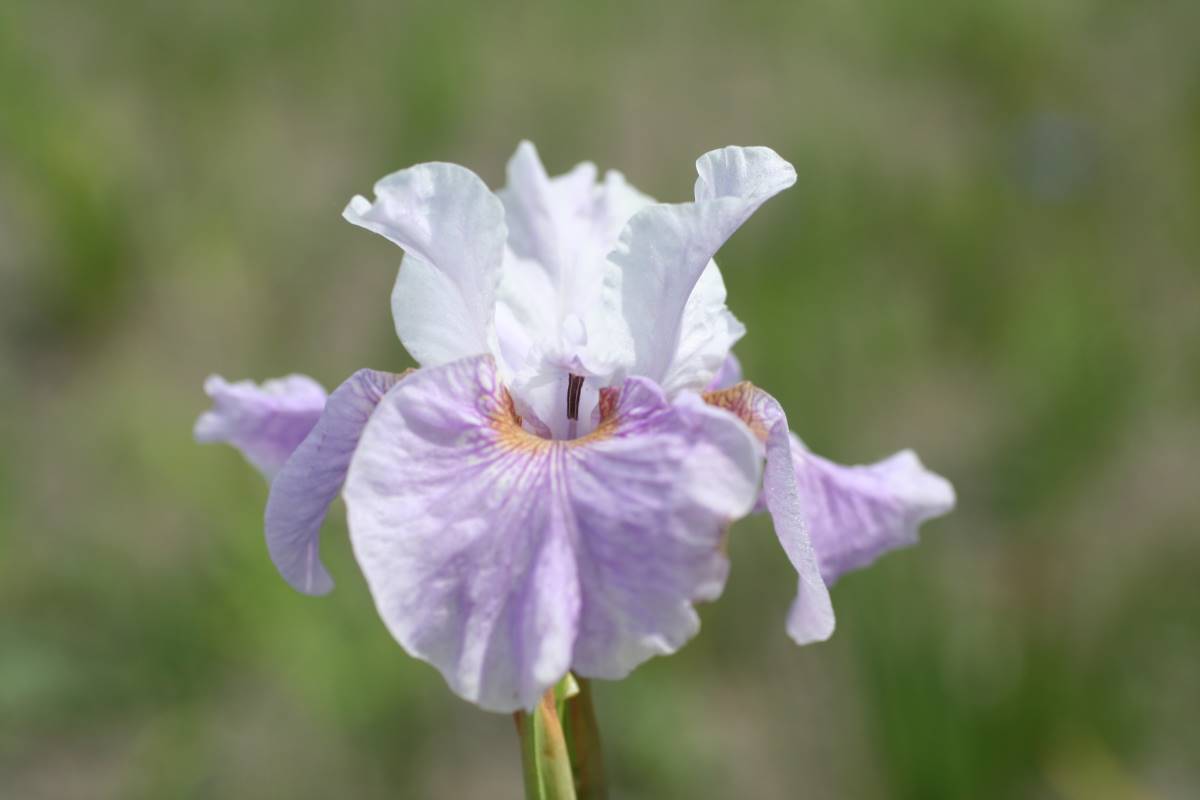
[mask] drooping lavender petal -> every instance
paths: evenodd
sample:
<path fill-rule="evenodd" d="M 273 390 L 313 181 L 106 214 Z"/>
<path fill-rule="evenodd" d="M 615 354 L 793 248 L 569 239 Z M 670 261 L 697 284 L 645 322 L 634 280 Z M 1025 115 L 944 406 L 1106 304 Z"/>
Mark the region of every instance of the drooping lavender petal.
<path fill-rule="evenodd" d="M 746 381 L 728 389 L 707 393 L 704 398 L 710 403 L 733 413 L 743 420 L 766 446 L 766 465 L 763 481 L 763 498 L 773 521 L 776 534 L 799 577 L 797 595 L 788 614 L 787 632 L 799 645 L 824 640 L 833 634 L 835 620 L 829 593 L 821 574 L 805 512 L 804 498 L 798 483 L 786 416 L 778 402 L 770 395 Z"/>
<path fill-rule="evenodd" d="M 291 586 L 302 593 L 316 595 L 328 593 L 334 582 L 319 557 L 319 534 L 329 506 L 341 489 L 350 461 L 366 423 L 382 398 L 404 375 L 362 369 L 355 373 L 331 394 L 315 426 L 283 466 L 272 484 L 265 515 L 266 540 L 271 558 L 280 573 Z"/>
<path fill-rule="evenodd" d="M 507 234 L 502 203 L 472 171 L 454 164 L 427 163 L 394 173 L 375 183 L 375 203 L 356 195 L 343 212 L 344 219 L 388 238 L 407 251 L 392 294 L 393 315 L 398 336 L 412 357 L 423 366 L 431 366 L 492 350 L 495 296 Z"/>
<path fill-rule="evenodd" d="M 675 651 L 699 625 L 690 603 L 718 595 L 728 567 L 720 546 L 724 527 L 750 509 L 756 495 L 761 448 L 739 422 L 693 400 L 670 404 L 651 382 L 630 378 L 617 396 L 608 392 L 601 424 L 588 436 L 569 441 L 541 439 L 523 430 L 490 357 L 478 357 L 415 373 L 385 397 L 365 430 L 347 476 L 344 493 L 354 549 L 386 625 L 408 652 L 437 666 L 455 692 L 489 710 L 528 708 L 573 665 L 583 675 L 610 677 L 624 674 L 651 655 Z"/>
<path fill-rule="evenodd" d="M 918 543 L 918 527 L 925 521 L 948 513 L 955 505 L 955 493 L 950 483 L 940 476 L 927 470 L 913 451 L 904 450 L 876 463 L 863 466 L 843 466 L 812 454 L 794 434 L 791 438 L 791 452 L 810 533 L 824 579 L 829 585 L 846 572 L 866 567 L 888 551 Z"/>
<path fill-rule="evenodd" d="M 795 183 L 795 169 L 770 149 L 729 147 L 706 154 L 698 160 L 694 203 L 649 206 L 639 211 L 629 220 L 609 261 L 612 266 L 605 275 L 605 304 L 619 308 L 631 332 L 637 358 L 630 372 L 660 381 L 669 394 L 684 388 L 702 389 L 718 370 L 733 341 L 744 332 L 736 322 L 720 317 L 726 330 L 724 337 L 711 334 L 712 346 L 680 350 L 682 323 L 688 301 L 716 251 L 766 200 Z M 715 318 L 718 303 L 711 304 Z M 719 307 L 723 308 L 723 284 Z"/>
<path fill-rule="evenodd" d="M 722 544 L 727 525 L 749 512 L 757 495 L 763 450 L 744 427 L 690 393 L 666 407 L 662 390 L 644 378 L 626 380 L 615 415 L 614 435 L 589 447 L 570 451 L 569 482 L 579 529 L 579 570 L 583 601 L 572 669 L 584 676 L 619 680 L 652 655 L 673 653 L 697 632 L 700 623 L 691 602 L 715 600 L 722 592 L 728 567 Z"/>
<path fill-rule="evenodd" d="M 707 391 L 714 391 L 729 388 L 742 381 L 743 371 L 739 360 L 732 351 L 727 356 L 721 367 L 706 388 Z"/>
<path fill-rule="evenodd" d="M 320 384 L 307 376 L 295 375 L 266 381 L 260 386 L 249 380 L 231 383 L 214 374 L 205 381 L 204 390 L 213 401 L 213 407 L 197 419 L 194 429 L 195 440 L 204 443 L 221 442 L 231 444 L 270 481 L 280 468 L 315 425 L 325 404 L 326 392 Z"/>

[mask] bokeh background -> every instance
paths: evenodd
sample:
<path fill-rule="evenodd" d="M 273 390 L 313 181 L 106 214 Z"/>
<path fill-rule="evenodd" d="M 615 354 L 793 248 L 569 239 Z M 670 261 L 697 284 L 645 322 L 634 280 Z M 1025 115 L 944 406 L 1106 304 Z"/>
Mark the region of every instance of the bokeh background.
<path fill-rule="evenodd" d="M 542 5 L 432 2 L 6 0 L 0 17 L 0 798 L 519 798 L 521 790 L 513 722 L 456 700 L 431 668 L 405 657 L 378 621 L 349 551 L 340 507 L 327 525 L 325 553 L 340 586 L 326 599 L 301 598 L 276 577 L 261 539 L 264 481 L 231 450 L 191 442 L 206 374 L 261 378 L 305 371 L 332 388 L 358 366 L 397 370 L 410 364 L 393 335 L 388 298 L 400 252 L 339 220 L 342 204 L 385 172 L 428 159 L 465 163 L 497 186 L 518 139 L 532 138 L 554 173 L 590 158 L 666 201 L 689 198 L 698 154 L 724 144 L 769 144 L 798 166 L 799 185 L 767 205 L 720 253 L 732 306 L 751 331 L 738 348 L 749 375 L 784 401 L 795 429 L 817 450 L 846 463 L 872 460 L 909 445 L 958 486 L 960 509 L 925 528 L 922 545 L 844 579 L 833 591 L 840 629 L 829 644 L 796 649 L 782 633 L 794 578 L 764 519 L 743 521 L 732 532 L 733 573 L 723 600 L 703 610 L 703 633 L 680 653 L 596 690 L 614 798 L 1193 798 L 1200 792 L 1200 5 L 1192 0 L 682 2 Z"/>

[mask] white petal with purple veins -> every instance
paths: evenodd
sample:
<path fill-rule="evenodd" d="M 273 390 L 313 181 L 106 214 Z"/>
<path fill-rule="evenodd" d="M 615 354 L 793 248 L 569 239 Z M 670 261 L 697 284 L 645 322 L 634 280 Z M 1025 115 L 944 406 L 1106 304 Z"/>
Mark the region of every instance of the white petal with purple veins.
<path fill-rule="evenodd" d="M 331 394 L 316 425 L 283 466 L 272 484 L 265 515 L 266 539 L 270 555 L 280 573 L 293 588 L 306 594 L 325 594 L 333 588 L 333 580 L 319 558 L 319 534 L 329 506 L 341 489 L 350 461 L 366 423 L 382 398 L 403 376 L 364 368 L 354 374 Z"/>
<path fill-rule="evenodd" d="M 353 546 L 385 624 L 407 651 L 437 666 L 456 693 L 493 711 L 528 708 L 573 665 L 584 676 L 621 676 L 651 655 L 675 651 L 699 625 L 691 602 L 718 595 L 728 566 L 720 544 L 726 525 L 749 510 L 756 496 L 762 449 L 740 422 L 689 397 L 671 405 L 653 383 L 633 378 L 605 398 L 601 423 L 591 435 L 568 441 L 540 439 L 524 430 L 488 356 L 417 372 L 390 392 L 371 418 L 351 465 L 344 490 Z"/>
<path fill-rule="evenodd" d="M 326 393 L 321 385 L 309 377 L 297 375 L 266 381 L 260 386 L 248 380 L 231 383 L 214 374 L 205 381 L 205 391 L 213 401 L 213 407 L 198 418 L 193 431 L 196 440 L 203 443 L 222 442 L 233 446 L 270 481 L 276 473 L 317 422 L 325 403 Z"/>

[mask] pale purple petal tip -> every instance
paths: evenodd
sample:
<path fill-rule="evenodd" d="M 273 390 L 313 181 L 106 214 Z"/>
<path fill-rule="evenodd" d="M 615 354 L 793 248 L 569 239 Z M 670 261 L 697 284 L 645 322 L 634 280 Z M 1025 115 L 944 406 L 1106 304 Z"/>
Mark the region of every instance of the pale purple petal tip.
<path fill-rule="evenodd" d="M 333 588 L 333 580 L 319 558 L 319 534 L 329 506 L 341 489 L 350 461 L 366 423 L 383 396 L 401 379 L 401 375 L 364 369 L 354 374 L 331 394 L 316 425 L 284 465 L 272 484 L 265 514 L 266 539 L 270 555 L 280 573 L 293 588 L 305 594 L 325 594 Z"/>
<path fill-rule="evenodd" d="M 260 386 L 250 381 L 229 382 L 214 374 L 205 381 L 204 390 L 213 401 L 213 407 L 198 418 L 194 427 L 195 440 L 202 443 L 222 442 L 232 445 L 270 481 L 315 425 L 325 404 L 326 392 L 317 382 L 307 376 L 295 375 L 267 381 Z"/>
<path fill-rule="evenodd" d="M 792 451 L 798 482 L 809 521 L 811 534 L 825 580 L 831 584 L 844 573 L 865 567 L 889 551 L 915 544 L 918 540 L 918 528 L 925 521 L 948 513 L 955 505 L 955 494 L 950 482 L 926 469 L 914 452 L 905 450 L 874 464 L 863 466 L 843 466 L 811 453 L 793 436 Z"/>

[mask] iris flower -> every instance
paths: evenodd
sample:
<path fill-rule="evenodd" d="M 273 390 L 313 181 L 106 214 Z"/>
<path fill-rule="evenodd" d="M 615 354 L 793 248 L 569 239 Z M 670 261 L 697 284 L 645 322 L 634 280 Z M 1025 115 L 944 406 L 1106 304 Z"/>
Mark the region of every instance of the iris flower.
<path fill-rule="evenodd" d="M 387 176 L 374 185 L 375 200 L 355 196 L 343 212 L 348 221 L 388 238 L 406 251 L 391 298 L 397 336 L 420 368 L 400 374 L 361 369 L 328 396 L 313 380 L 296 375 L 259 386 L 211 377 L 205 387 L 215 405 L 196 422 L 198 440 L 231 442 L 271 481 L 265 524 L 269 554 L 285 580 L 304 594 L 327 593 L 334 585 L 319 556 L 319 533 L 329 504 L 342 493 L 354 552 L 385 625 L 407 652 L 436 666 L 454 692 L 487 710 L 526 710 L 569 671 L 583 677 L 620 679 L 651 656 L 676 652 L 700 627 L 694 603 L 719 597 L 730 567 L 723 542 L 730 524 L 757 509 L 770 513 L 779 542 L 798 575 L 798 591 L 786 619 L 787 633 L 800 645 L 830 637 L 835 625 L 828 588 L 842 573 L 868 565 L 886 551 L 916 542 L 919 523 L 952 509 L 954 490 L 908 450 L 867 466 L 842 466 L 811 453 L 791 431 L 779 402 L 742 378 L 731 347 L 746 331 L 726 306 L 726 288 L 713 256 L 764 202 L 796 181 L 794 168 L 768 147 L 727 147 L 701 156 L 692 203 L 658 204 L 610 170 L 600 179 L 590 162 L 550 178 L 531 143 L 523 142 L 507 165 L 508 186 L 495 194 L 471 170 L 449 163 L 423 163 Z"/>

